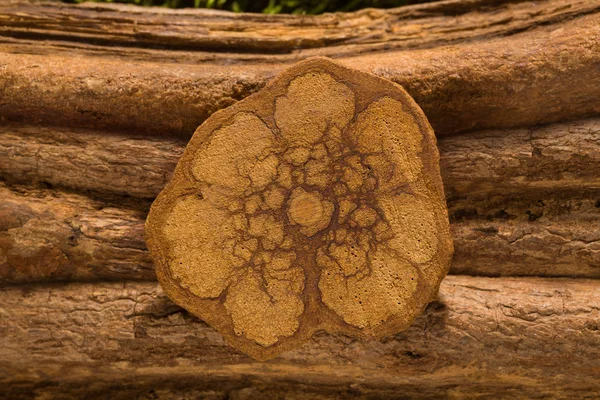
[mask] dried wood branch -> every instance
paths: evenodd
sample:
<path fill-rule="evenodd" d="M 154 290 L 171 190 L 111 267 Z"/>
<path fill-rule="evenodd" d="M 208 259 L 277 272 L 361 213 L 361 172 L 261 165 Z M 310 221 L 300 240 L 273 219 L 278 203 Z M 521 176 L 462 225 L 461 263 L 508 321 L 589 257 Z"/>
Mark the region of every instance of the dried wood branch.
<path fill-rule="evenodd" d="M 481 278 L 449 275 L 442 284 L 439 300 L 405 332 L 383 340 L 361 341 L 321 333 L 299 349 L 265 363 L 257 363 L 228 346 L 215 331 L 172 304 L 155 283 L 121 283 L 46 285 L 7 288 L 0 292 L 0 327 L 3 336 L 0 396 L 12 398 L 28 395 L 66 398 L 98 398 L 109 392 L 123 398 L 172 398 L 177 395 L 190 394 L 246 398 L 271 397 L 283 392 L 294 398 L 342 395 L 349 398 L 378 397 L 402 397 L 437 398 L 441 396 L 474 397 L 502 393 L 504 398 L 581 398 L 600 391 L 597 377 L 600 354 L 599 305 L 600 281 L 528 278 Z"/>
<path fill-rule="evenodd" d="M 0 115 L 7 120 L 106 128 L 188 138 L 197 126 L 211 114 L 256 91 L 289 63 L 314 55 L 332 56 L 350 67 L 372 72 L 404 86 L 425 112 L 438 135 L 466 130 L 523 126 L 575 118 L 598 113 L 599 86 L 589 83 L 599 79 L 598 59 L 600 52 L 599 6 L 594 0 L 551 0 L 539 4 L 517 1 L 499 3 L 484 0 L 463 2 L 455 1 L 388 11 L 364 11 L 348 15 L 337 14 L 302 18 L 292 25 L 290 16 L 239 16 L 198 11 L 142 11 L 125 7 L 98 6 L 84 7 L 16 1 L 0 4 L 0 42 L 2 46 L 0 84 L 4 89 L 0 104 Z M 280 56 L 264 53 L 272 48 L 280 52 Z"/>

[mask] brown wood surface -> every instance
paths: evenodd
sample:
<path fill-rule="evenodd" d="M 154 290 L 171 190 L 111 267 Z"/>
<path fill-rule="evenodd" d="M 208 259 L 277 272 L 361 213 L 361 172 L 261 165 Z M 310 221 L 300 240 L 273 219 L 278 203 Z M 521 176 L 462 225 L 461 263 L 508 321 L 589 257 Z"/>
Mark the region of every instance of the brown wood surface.
<path fill-rule="evenodd" d="M 61 124 L 188 137 L 209 114 L 253 93 L 289 63 L 314 55 L 328 55 L 348 66 L 379 75 L 403 85 L 424 110 L 438 135 L 474 129 L 524 126 L 599 113 L 600 85 L 589 84 L 600 79 L 598 65 L 600 54 L 600 6 L 595 0 L 530 2 L 450 1 L 389 11 L 363 11 L 349 16 L 341 14 L 297 18 L 291 25 L 289 16 L 252 16 L 243 24 L 238 16 L 198 11 L 143 11 L 107 5 L 70 6 L 54 3 L 32 4 L 25 0 L 13 0 L 0 4 L 0 60 L 2 96 L 0 110 L 3 119 L 50 124 Z M 267 53 L 265 47 L 278 49 L 280 56 Z"/>
<path fill-rule="evenodd" d="M 600 190 L 600 117 L 589 118 L 529 128 L 480 131 L 441 137 L 438 142 L 444 187 L 450 206 L 460 198 L 480 205 L 485 198 L 502 198 L 504 203 L 511 197 L 545 198 L 550 196 L 593 195 Z M 160 138 L 125 132 L 111 132 L 81 128 L 53 127 L 11 123 L 0 126 L 0 176 L 9 183 L 41 183 L 81 192 L 91 192 L 95 195 L 118 195 L 154 199 L 171 177 L 174 169 L 187 143 L 186 139 Z"/>
<path fill-rule="evenodd" d="M 187 394 L 207 395 L 214 391 L 214 398 L 275 398 L 277 394 L 288 393 L 288 398 L 438 398 L 443 397 L 516 398 L 593 398 L 600 388 L 600 333 L 598 324 L 600 319 L 600 280 L 521 278 L 493 278 L 450 276 L 442 284 L 440 296 L 408 331 L 380 341 L 363 341 L 322 333 L 300 348 L 265 363 L 256 362 L 228 346 L 214 330 L 172 304 L 155 283 L 120 283 L 45 285 L 7 288 L 0 292 L 1 315 L 0 326 L 3 338 L 0 394 L 13 398 L 25 393 L 68 398 L 104 398 L 109 392 L 113 398 L 173 398 Z"/>
<path fill-rule="evenodd" d="M 53 280 L 116 280 L 120 279 L 155 280 L 154 269 L 143 240 L 144 223 L 149 205 L 149 201 L 117 198 L 98 200 L 83 195 L 52 189 L 34 189 L 22 186 L 7 187 L 2 185 L 0 192 L 0 285 Z M 494 276 L 562 276 L 600 278 L 600 214 L 596 198 L 571 198 L 567 199 L 546 199 L 543 207 L 537 201 L 519 203 L 482 216 L 470 215 L 460 208 L 449 210 L 456 215 L 451 221 L 455 250 L 451 273 Z M 528 214 L 523 210 L 526 205 L 533 210 Z"/>
<path fill-rule="evenodd" d="M 0 1 L 0 226 L 0 398 L 104 398 L 274 398 L 285 392 L 288 398 L 600 398 L 599 281 L 582 279 L 600 277 L 600 212 L 598 115 L 600 111 L 600 4 L 592 0 L 531 2 L 527 1 L 455 0 L 395 9 L 306 17 L 252 15 L 93 4 L 79 6 L 21 0 Z M 150 203 L 168 179 L 190 135 L 209 115 L 255 92 L 287 65 L 311 55 L 327 55 L 351 67 L 384 76 L 404 86 L 422 107 L 438 135 L 442 170 L 456 249 L 452 273 L 503 277 L 450 276 L 443 282 L 440 297 L 409 331 L 380 341 L 365 342 L 322 333 L 301 349 L 259 365 L 227 346 L 219 334 L 169 302 L 154 281 L 154 271 L 142 238 L 143 223 Z M 568 278 L 513 277 L 509 275 L 537 275 Z"/>

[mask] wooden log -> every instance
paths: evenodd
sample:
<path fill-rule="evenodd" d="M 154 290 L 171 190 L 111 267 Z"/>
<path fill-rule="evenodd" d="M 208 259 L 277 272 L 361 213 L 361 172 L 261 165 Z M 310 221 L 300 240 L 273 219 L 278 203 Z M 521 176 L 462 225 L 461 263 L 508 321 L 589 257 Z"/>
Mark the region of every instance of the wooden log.
<path fill-rule="evenodd" d="M 98 201 L 85 196 L 50 190 L 30 190 L 18 187 L 15 191 L 3 186 L 0 191 L 0 283 L 11 282 L 15 283 L 53 279 L 89 280 L 94 279 L 132 279 L 155 280 L 154 269 L 143 240 L 144 220 L 149 204 L 129 204 L 123 199 L 118 199 L 114 202 Z"/>
<path fill-rule="evenodd" d="M 593 193 L 600 190 L 600 177 L 597 172 L 600 168 L 600 118 L 596 117 L 525 129 L 491 130 L 441 137 L 438 142 L 444 186 L 450 207 L 460 199 L 479 202 L 493 197 L 542 199 L 548 195 Z M 159 193 L 170 178 L 187 142 L 181 139 L 144 136 L 98 130 L 14 124 L 0 125 L 0 177 L 10 183 L 44 183 L 77 191 L 119 195 L 153 199 Z"/>
<path fill-rule="evenodd" d="M 291 16 L 241 17 L 219 13 L 184 11 L 147 11 L 105 6 L 68 6 L 49 3 L 38 5 L 22 0 L 0 4 L 1 37 L 0 80 L 3 92 L 0 102 L 0 115 L 6 120 L 128 130 L 136 132 L 189 137 L 195 128 L 213 112 L 253 93 L 290 62 L 313 55 L 333 56 L 348 66 L 375 73 L 403 85 L 423 109 L 439 135 L 473 129 L 524 126 L 597 114 L 600 86 L 589 83 L 600 79 L 599 61 L 600 49 L 600 7 L 594 0 L 549 0 L 539 4 L 517 1 L 499 3 L 490 1 L 448 2 L 388 11 L 375 11 L 301 18 L 296 26 L 288 26 Z M 279 56 L 264 53 L 271 47 L 283 54 Z"/>
<path fill-rule="evenodd" d="M 120 134 L 97 130 L 12 124 L 0 126 L 0 178 L 11 183 L 45 184 L 82 192 L 90 192 L 100 195 L 118 195 L 154 199 L 170 179 L 187 143 L 187 140 L 167 138 L 145 137 L 133 134 Z"/>
<path fill-rule="evenodd" d="M 489 130 L 439 138 L 440 162 L 447 199 L 466 198 L 470 201 L 477 199 L 497 197 L 524 197 L 543 198 L 549 194 L 580 195 L 597 191 L 600 187 L 600 177 L 597 173 L 600 169 L 600 118 L 585 119 L 529 128 L 523 128 L 508 130 Z"/>
<path fill-rule="evenodd" d="M 56 41 L 65 41 L 109 46 L 203 51 L 215 54 L 197 54 L 201 61 L 235 58 L 242 61 L 257 60 L 273 60 L 273 55 L 285 55 L 277 60 L 295 60 L 313 55 L 332 56 L 361 54 L 381 50 L 404 49 L 436 46 L 524 31 L 537 27 L 596 12 L 598 8 L 596 3 L 584 0 L 570 1 L 550 0 L 543 4 L 534 4 L 515 1 L 499 2 L 492 0 L 449 1 L 387 9 L 370 9 L 349 13 L 330 13 L 322 15 L 292 15 L 244 14 L 202 9 L 171 10 L 162 8 L 140 8 L 117 4 L 85 4 L 81 5 L 57 4 L 36 0 L 8 0 L 0 7 L 3 23 L 0 32 L 3 37 L 56 40 L 50 45 L 60 47 Z M 306 53 L 298 57 L 300 50 Z"/>
<path fill-rule="evenodd" d="M 117 398 L 170 398 L 181 394 L 236 398 L 274 398 L 277 393 L 289 393 L 290 399 L 311 396 L 361 398 L 433 398 L 448 397 L 491 398 L 502 392 L 502 398 L 594 398 L 600 389 L 600 332 L 598 324 L 600 317 L 600 281 L 532 278 L 483 278 L 449 275 L 442 284 L 439 299 L 405 332 L 382 340 L 362 341 L 321 333 L 301 348 L 264 363 L 256 362 L 227 346 L 219 334 L 169 301 L 156 283 L 123 283 L 44 285 L 7 288 L 0 292 L 0 331 L 2 335 L 0 378 L 0 397 L 101 398 L 109 391 Z"/>
<path fill-rule="evenodd" d="M 118 198 L 100 200 L 77 194 L 51 189 L 33 189 L 26 187 L 9 187 L 2 185 L 0 191 L 0 285 L 55 280 L 97 280 L 110 279 L 155 280 L 154 269 L 143 240 L 144 222 L 150 202 L 142 200 Z M 600 210 L 596 198 L 545 199 L 544 206 L 526 201 L 511 208 L 502 203 L 498 207 L 498 211 L 480 212 L 472 208 L 452 208 L 451 228 L 454 240 L 455 254 L 450 273 L 496 276 L 518 275 L 523 276 L 560 276 L 600 278 Z"/>

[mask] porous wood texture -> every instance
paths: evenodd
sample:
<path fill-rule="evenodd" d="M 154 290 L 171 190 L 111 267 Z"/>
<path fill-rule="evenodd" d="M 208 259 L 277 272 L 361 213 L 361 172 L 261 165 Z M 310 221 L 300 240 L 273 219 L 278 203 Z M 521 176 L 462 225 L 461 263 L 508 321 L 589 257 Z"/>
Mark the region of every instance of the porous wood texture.
<path fill-rule="evenodd" d="M 287 69 L 257 93 L 210 117 L 194 134 L 176 168 L 172 179 L 152 204 L 146 225 L 146 241 L 156 267 L 157 278 L 171 299 L 217 329 L 229 343 L 257 359 L 269 359 L 298 346 L 319 331 L 371 338 L 384 337 L 406 329 L 436 295 L 441 281 L 448 271 L 453 251 L 435 136 L 422 111 L 401 87 L 383 79 L 345 67 L 325 57 L 312 57 Z"/>
<path fill-rule="evenodd" d="M 1 351 L 0 372 L 4 397 L 113 398 L 178 398 L 183 396 L 213 398 L 272 398 L 284 392 L 291 398 L 347 397 L 366 398 L 597 398 L 600 390 L 598 356 L 598 280 L 510 278 L 508 274 L 597 278 L 600 264 L 598 161 L 600 99 L 600 5 L 595 1 L 548 0 L 543 2 L 475 0 L 442 2 L 396 9 L 307 17 L 246 15 L 197 11 L 177 11 L 94 4 L 81 6 L 9 0 L 0 3 L 0 176 L 4 182 L 0 191 Z M 226 346 L 217 333 L 161 297 L 158 305 L 141 307 L 157 295 L 156 283 L 118 281 L 156 279 L 141 234 L 150 202 L 168 181 L 190 135 L 209 115 L 255 92 L 287 65 L 311 55 L 327 55 L 347 66 L 385 77 L 403 85 L 424 111 L 438 136 L 442 171 L 456 250 L 451 273 L 503 276 L 497 279 L 450 275 L 442 285 L 442 308 L 437 302 L 409 330 L 388 340 L 363 342 L 338 335 L 318 334 L 304 348 L 259 365 Z"/>

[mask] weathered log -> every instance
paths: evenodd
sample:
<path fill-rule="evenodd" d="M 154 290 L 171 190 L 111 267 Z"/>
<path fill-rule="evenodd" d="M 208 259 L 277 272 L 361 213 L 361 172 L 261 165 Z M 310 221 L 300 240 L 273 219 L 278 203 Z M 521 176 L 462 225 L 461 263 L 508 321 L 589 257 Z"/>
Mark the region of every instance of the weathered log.
<path fill-rule="evenodd" d="M 180 139 L 145 137 L 133 134 L 120 134 L 97 130 L 12 124 L 0 126 L 0 177 L 7 182 L 49 185 L 82 192 L 91 192 L 97 195 L 108 194 L 154 199 L 170 179 L 177 163 L 188 141 Z"/>
<path fill-rule="evenodd" d="M 329 55 L 349 66 L 375 73 L 403 85 L 423 109 L 438 134 L 474 129 L 523 126 L 597 114 L 600 86 L 589 83 L 599 80 L 600 34 L 600 6 L 594 0 L 550 0 L 539 4 L 517 1 L 501 3 L 485 0 L 462 3 L 453 1 L 389 11 L 367 11 L 300 18 L 295 28 L 286 26 L 292 16 L 255 16 L 244 20 L 230 14 L 195 11 L 134 11 L 130 8 L 102 6 L 83 7 L 13 1 L 0 5 L 1 37 L 0 115 L 7 120 L 121 129 L 144 133 L 190 136 L 194 129 L 213 112 L 251 94 L 290 62 L 313 55 Z M 264 54 L 271 46 L 282 55 Z"/>
<path fill-rule="evenodd" d="M 305 395 L 385 398 L 496 397 L 499 392 L 505 398 L 592 398 L 600 389 L 600 332 L 598 324 L 600 317 L 600 281 L 529 278 L 481 278 L 449 275 L 442 284 L 439 300 L 405 332 L 382 340 L 362 341 L 321 333 L 299 349 L 265 363 L 257 363 L 228 346 L 214 330 L 171 303 L 155 283 L 124 283 L 45 285 L 7 288 L 0 292 L 0 328 L 4 343 L 0 350 L 0 396 L 10 398 L 29 396 L 72 398 L 98 398 L 119 387 L 121 398 L 172 398 L 173 393 L 194 393 L 235 398 L 273 397 L 278 392 L 290 392 L 291 399 Z"/>
<path fill-rule="evenodd" d="M 580 195 L 600 191 L 600 118 L 590 118 L 526 129 L 490 130 L 442 137 L 438 141 L 444 188 L 451 207 L 454 200 L 460 198 L 472 201 L 496 197 L 526 197 L 538 200 L 553 194 L 573 194 Z M 13 124 L 0 125 L 0 177 L 10 183 L 43 183 L 78 191 L 129 196 L 152 199 L 159 193 L 170 178 L 187 142 L 181 139 L 122 134 L 98 130 Z"/>
<path fill-rule="evenodd" d="M 143 240 L 143 225 L 149 205 L 148 201 L 119 198 L 100 200 L 77 194 L 51 189 L 33 189 L 25 187 L 9 187 L 2 185 L 0 191 L 0 285 L 53 280 L 93 280 L 110 279 L 155 280 L 154 269 Z M 463 208 L 451 208 L 451 227 L 454 240 L 455 254 L 450 273 L 496 276 L 518 275 L 525 276 L 537 275 L 600 278 L 600 210 L 596 198 L 544 199 L 544 205 L 534 202 L 515 203 L 514 208 L 508 207 L 502 202 L 494 209 L 479 212 L 469 203 Z"/>
<path fill-rule="evenodd" d="M 274 60 L 272 55 L 288 55 L 275 60 L 298 60 L 300 51 L 306 51 L 301 57 L 355 55 L 380 50 L 409 49 L 436 46 L 515 33 L 599 11 L 597 4 L 586 0 L 569 1 L 551 0 L 543 4 L 533 4 L 516 1 L 502 2 L 491 0 L 447 1 L 392 9 L 369 9 L 351 13 L 332 13 L 321 15 L 289 15 L 241 14 L 211 10 L 172 10 L 157 8 L 148 9 L 116 4 L 59 5 L 37 0 L 9 0 L 2 5 L 2 25 L 0 35 L 6 37 L 64 41 L 109 46 L 190 50 L 215 54 L 199 54 L 196 61 L 235 60 Z M 64 47 L 53 41 L 52 46 Z"/>
<path fill-rule="evenodd" d="M 464 198 L 471 200 L 504 196 L 508 204 L 511 197 L 523 197 L 542 198 L 549 195 L 562 195 L 591 193 L 600 189 L 600 142 L 600 118 L 590 118 L 583 120 L 572 121 L 529 128 L 506 130 L 490 130 L 443 137 L 438 140 L 441 167 L 447 199 Z"/>
<path fill-rule="evenodd" d="M 52 190 L 30 190 L 18 187 L 15 192 L 3 186 L 0 191 L 0 281 L 17 283 L 50 279 L 88 280 L 93 279 L 130 279 L 155 280 L 154 269 L 143 240 L 143 224 L 149 205 L 136 203 L 129 206 L 123 198 L 113 202 L 99 201 L 80 195 L 64 193 Z"/>

